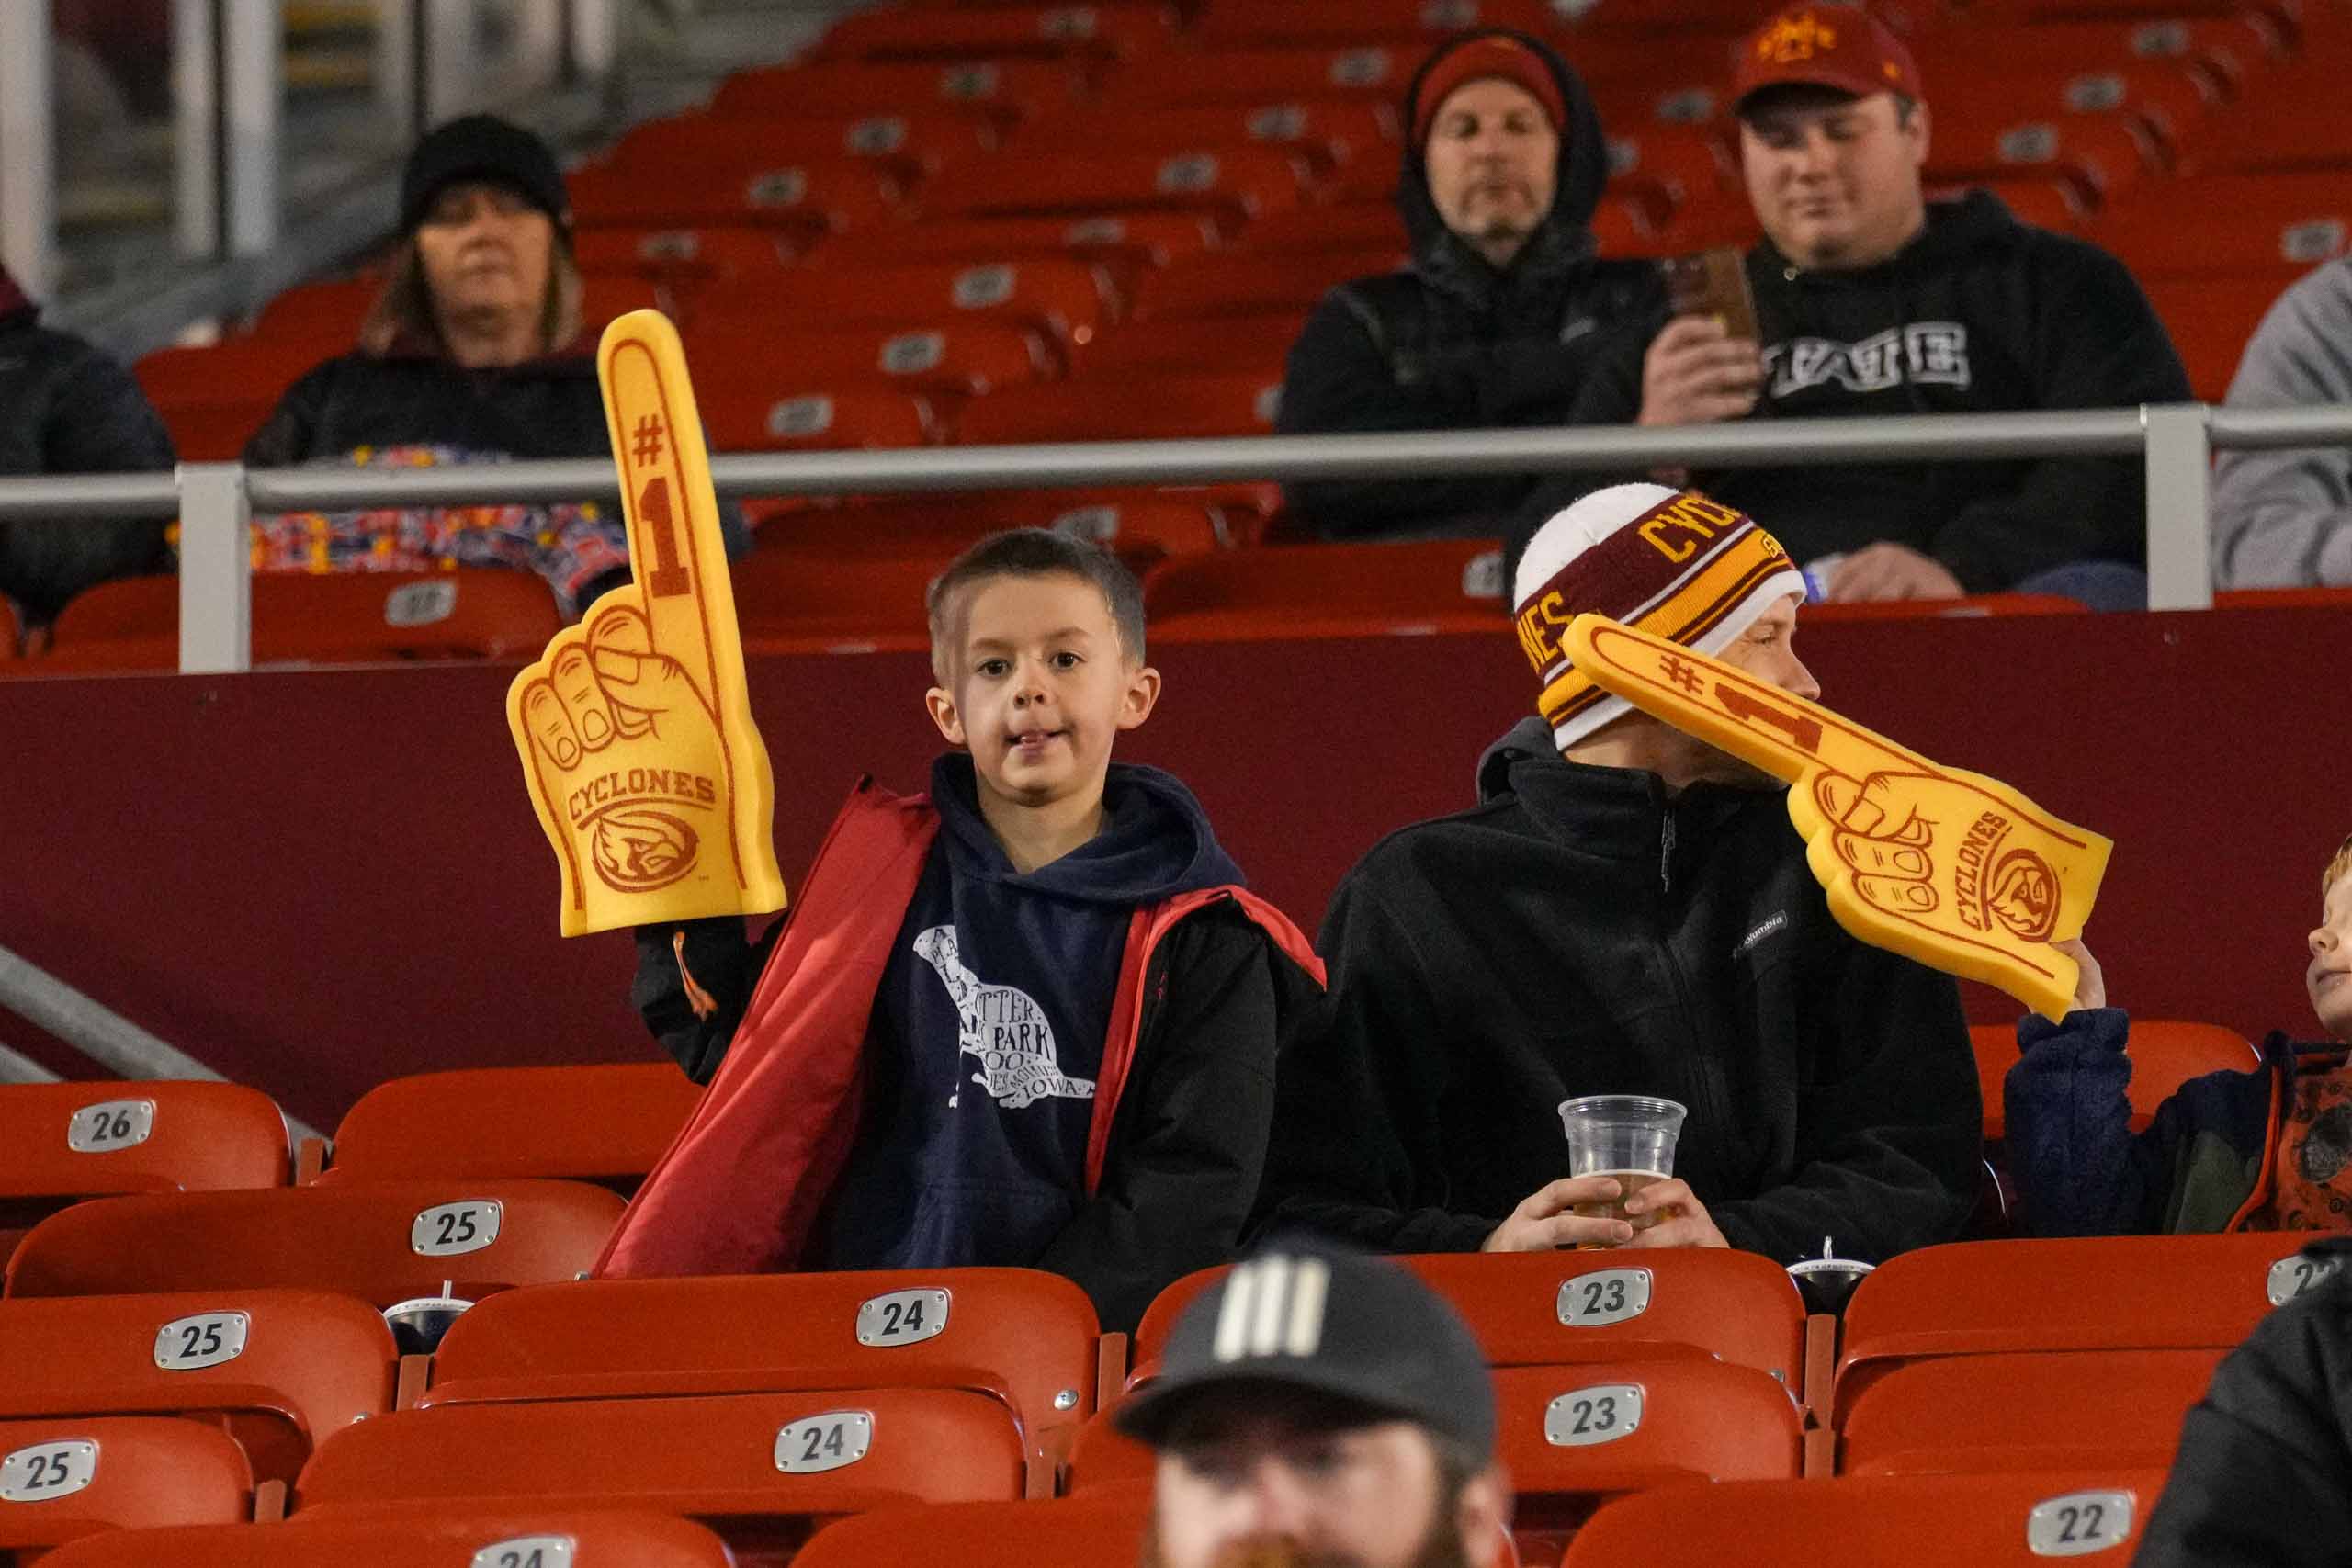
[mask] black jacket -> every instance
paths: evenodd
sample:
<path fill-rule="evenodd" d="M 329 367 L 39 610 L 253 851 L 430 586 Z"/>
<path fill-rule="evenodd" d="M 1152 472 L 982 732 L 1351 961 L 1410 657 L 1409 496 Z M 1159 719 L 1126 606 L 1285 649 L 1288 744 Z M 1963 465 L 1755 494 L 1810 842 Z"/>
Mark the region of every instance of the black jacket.
<path fill-rule="evenodd" d="M 2134 1568 L 2335 1568 L 2352 1560 L 2352 1269 L 2344 1268 L 2352 1238 L 2333 1237 L 2304 1248 L 2305 1256 L 2336 1264 L 2334 1275 L 2278 1308 L 2218 1367 L 2205 1397 L 2188 1413 L 2169 1479 L 2143 1532 Z"/>
<path fill-rule="evenodd" d="M 1414 259 L 1407 269 L 1346 283 L 1324 298 L 1290 352 L 1277 424 L 1284 434 L 1419 431 L 1566 423 L 1593 353 L 1621 319 L 1649 320 L 1664 300 L 1655 267 L 1647 262 L 1597 260 L 1589 224 L 1606 176 L 1606 146 L 1585 85 L 1555 54 L 1536 39 L 1510 33 L 1549 63 L 1569 109 L 1554 204 L 1543 225 L 1509 268 L 1499 272 L 1447 229 L 1432 203 L 1420 156 L 1406 148 L 1397 198 Z M 1537 481 L 1535 476 L 1465 476 L 1404 481 L 1325 480 L 1290 484 L 1288 505 L 1325 536 L 1500 532 Z M 1424 63 L 1406 95 L 1407 118 L 1422 76 L 1450 50 L 1440 50 Z"/>
<path fill-rule="evenodd" d="M 1482 807 L 1396 832 L 1354 867 L 1334 897 L 1318 944 L 1329 966 L 1329 1022 L 1283 1057 L 1261 1228 L 1294 1223 L 1393 1252 L 1473 1250 L 1524 1198 L 1568 1171 L 1557 1103 L 1576 1095 L 1630 1091 L 1668 1097 L 1690 1108 L 1675 1162 L 1731 1245 L 1790 1262 L 1834 1239 L 1838 1255 L 1873 1260 L 1957 1235 L 1976 1193 L 1982 1107 L 1955 982 L 1907 960 L 1860 943 L 1836 925 L 1787 817 L 1783 793 L 1699 785 L 1670 798 L 1656 774 L 1566 762 L 1539 720 L 1515 729 L 1482 767 Z"/>
<path fill-rule="evenodd" d="M 176 457 L 166 429 L 128 371 L 79 337 L 40 327 L 33 307 L 0 274 L 0 476 L 171 470 Z M 20 522 L 0 526 L 0 592 L 17 602 L 30 624 L 46 623 L 74 593 L 109 578 L 171 570 L 164 518 L 135 521 Z"/>
<path fill-rule="evenodd" d="M 556 354 L 502 369 L 467 369 L 436 355 L 403 353 L 381 356 L 355 352 L 322 363 L 290 387 L 243 451 L 249 467 L 278 467 L 344 456 L 364 446 L 427 446 L 500 455 L 520 460 L 611 457 L 612 445 L 593 354 Z M 750 540 L 738 506 L 729 501 L 718 509 L 730 559 L 746 551 Z"/>
<path fill-rule="evenodd" d="M 1930 203 L 1927 229 L 1888 263 L 1856 272 L 1801 272 L 1764 240 L 1746 257 L 1768 367 L 1764 391 L 1751 419 L 2091 408 L 2188 400 L 2187 376 L 2165 330 L 2125 265 L 2093 244 L 2018 223 L 1994 196 L 1977 191 L 1957 201 Z M 1940 560 L 1970 592 L 2004 590 L 2034 572 L 2069 561 L 2096 558 L 2138 563 L 2145 557 L 2142 464 L 2130 458 L 2064 457 L 2034 460 L 1807 467 L 1699 473 L 1694 483 L 1759 519 L 1801 563 L 1882 540 L 1900 542 Z M 1574 416 L 1582 423 L 1629 423 L 1640 413 L 1643 359 L 1663 313 L 1615 336 L 1588 378 Z M 1544 487 L 1521 516 L 1516 533 L 1522 537 L 1599 480 L 1572 475 Z"/>
<path fill-rule="evenodd" d="M 1131 1331 L 1157 1292 L 1185 1274 L 1229 1258 L 1259 1188 L 1273 1106 L 1273 1066 L 1282 1040 L 1313 1012 L 1316 984 L 1229 900 L 1205 906 L 1184 918 L 1153 953 L 1143 978 L 1145 998 L 1132 1077 L 1117 1107 L 1096 1200 L 1085 1205 L 1032 1266 L 1068 1276 L 1087 1291 L 1106 1330 Z M 763 963 L 786 922 L 780 919 L 755 943 L 746 942 L 741 920 L 722 919 L 638 931 L 639 965 L 631 997 L 652 1032 L 696 1081 L 709 1081 L 732 1038 Z M 673 931 L 686 932 L 686 966 L 718 1007 L 707 1021 L 695 1019 L 673 952 Z"/>

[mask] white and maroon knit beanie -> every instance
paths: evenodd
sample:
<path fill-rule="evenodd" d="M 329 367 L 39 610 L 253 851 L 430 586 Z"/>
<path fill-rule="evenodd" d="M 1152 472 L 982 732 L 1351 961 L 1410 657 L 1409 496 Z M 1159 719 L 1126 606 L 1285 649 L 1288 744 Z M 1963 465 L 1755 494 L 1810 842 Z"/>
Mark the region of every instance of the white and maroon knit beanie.
<path fill-rule="evenodd" d="M 1804 579 L 1778 541 L 1747 514 L 1693 492 L 1641 482 L 1592 491 L 1553 517 L 1532 536 L 1518 565 L 1513 596 L 1521 643 L 1543 684 L 1538 710 L 1553 727 L 1556 745 L 1565 750 L 1632 709 L 1623 699 L 1606 693 L 1575 670 L 1562 644 L 1568 625 L 1579 613 L 1599 613 L 1711 656 L 1724 651 L 1780 598 L 1804 595 Z"/>

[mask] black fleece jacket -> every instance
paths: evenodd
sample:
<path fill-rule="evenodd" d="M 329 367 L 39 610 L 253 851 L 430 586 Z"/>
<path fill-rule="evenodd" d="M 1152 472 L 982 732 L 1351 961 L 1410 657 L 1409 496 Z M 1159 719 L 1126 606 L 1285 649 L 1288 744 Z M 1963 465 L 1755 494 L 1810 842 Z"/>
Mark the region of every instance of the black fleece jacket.
<path fill-rule="evenodd" d="M 81 338 L 39 325 L 39 312 L 0 273 L 0 476 L 170 470 L 176 460 L 171 438 L 136 382 L 119 364 Z M 0 525 L 0 592 L 17 602 L 30 625 L 45 624 L 76 592 L 109 578 L 171 570 L 164 518 L 130 521 L 22 522 Z"/>
<path fill-rule="evenodd" d="M 1589 95 L 1578 76 L 1547 46 L 1523 35 L 1489 28 L 1432 53 L 1407 90 L 1405 118 L 1430 66 L 1463 42 L 1500 32 L 1535 51 L 1552 69 L 1568 109 L 1553 206 L 1536 233 L 1508 268 L 1498 270 L 1449 231 L 1434 208 L 1419 154 L 1406 148 L 1396 200 L 1414 258 L 1407 269 L 1345 284 L 1324 298 L 1290 352 L 1277 426 L 1283 433 L 1353 433 L 1533 426 L 1566 423 L 1594 351 L 1621 320 L 1649 320 L 1662 305 L 1663 290 L 1651 263 L 1597 259 L 1589 225 L 1606 175 L 1606 144 Z M 1459 476 L 1405 481 L 1329 480 L 1295 483 L 1285 490 L 1289 505 L 1325 537 L 1500 532 L 1537 482 L 1536 476 Z"/>
<path fill-rule="evenodd" d="M 1747 254 L 1768 373 L 1753 419 L 2006 411 L 2075 410 L 2188 400 L 2191 389 L 2168 336 L 2126 266 L 2098 246 L 2018 222 L 1993 195 L 1975 191 L 1955 201 L 1930 203 L 1925 230 L 1889 262 L 1856 272 L 1802 271 L 1764 240 Z M 1694 483 L 1763 522 L 1801 562 L 1891 539 L 1937 558 L 1971 592 L 1996 592 L 2058 563 L 2094 558 L 2137 563 L 2145 558 L 2142 465 L 2132 458 L 2064 457 L 2031 460 L 1788 468 L 1698 473 Z M 1585 382 L 1574 413 L 1578 423 L 1625 423 L 1640 413 L 1643 356 L 1664 319 L 1662 311 L 1613 337 Z M 1522 539 L 1580 493 L 1615 478 L 1565 475 L 1532 498 L 1514 532 Z"/>
<path fill-rule="evenodd" d="M 2335 1267 L 2334 1275 L 2277 1309 L 2219 1366 L 2204 1398 L 2187 1414 L 2170 1476 L 2143 1533 L 2134 1568 L 2336 1568 L 2352 1560 L 2352 1237 L 2332 1237 L 2305 1247 L 2304 1256 Z"/>
<path fill-rule="evenodd" d="M 1333 898 L 1318 944 L 1330 969 L 1327 1021 L 1283 1056 L 1260 1230 L 1295 1224 L 1391 1252 L 1473 1250 L 1524 1198 L 1568 1171 L 1557 1103 L 1578 1094 L 1634 1092 L 1671 1097 L 1690 1108 L 1675 1164 L 1731 1244 L 1789 1263 L 1833 1240 L 1838 1255 L 1873 1260 L 1957 1235 L 1976 1194 L 1982 1107 L 1955 982 L 1907 960 L 1860 943 L 1835 925 L 1779 793 L 1700 785 L 1670 797 L 1656 774 L 1566 762 L 1539 720 L 1513 731 L 1482 768 L 1482 807 L 1396 832 L 1354 867 Z"/>

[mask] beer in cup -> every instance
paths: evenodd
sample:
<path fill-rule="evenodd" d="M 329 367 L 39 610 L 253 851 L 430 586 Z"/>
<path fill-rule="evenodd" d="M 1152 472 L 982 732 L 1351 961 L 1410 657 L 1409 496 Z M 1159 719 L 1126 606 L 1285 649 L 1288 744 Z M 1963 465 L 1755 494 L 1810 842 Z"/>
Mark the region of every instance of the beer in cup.
<path fill-rule="evenodd" d="M 1613 1179 L 1622 1189 L 1617 1198 L 1574 1204 L 1571 1212 L 1579 1217 L 1623 1220 L 1641 1231 L 1659 1222 L 1666 1211 L 1629 1216 L 1624 1210 L 1624 1201 L 1642 1189 L 1671 1178 L 1677 1142 L 1688 1110 L 1679 1103 L 1660 1098 L 1629 1095 L 1596 1095 L 1567 1100 L 1558 1106 L 1568 1145 L 1571 1177 L 1605 1176 Z M 1605 1244 L 1585 1243 L 1584 1249 L 1597 1248 Z"/>

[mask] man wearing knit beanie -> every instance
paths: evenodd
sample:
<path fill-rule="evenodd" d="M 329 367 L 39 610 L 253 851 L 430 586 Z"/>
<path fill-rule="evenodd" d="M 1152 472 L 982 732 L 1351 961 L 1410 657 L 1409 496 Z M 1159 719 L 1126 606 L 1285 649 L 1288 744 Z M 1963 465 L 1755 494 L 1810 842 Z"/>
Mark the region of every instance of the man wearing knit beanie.
<path fill-rule="evenodd" d="M 1566 421 L 1595 347 L 1616 323 L 1663 310 L 1664 291 L 1650 263 L 1600 257 L 1590 227 L 1608 172 L 1608 147 L 1585 86 L 1566 62 L 1533 36 L 1491 28 L 1448 39 L 1421 64 L 1398 107 L 1407 135 L 1395 195 L 1411 259 L 1405 268 L 1345 283 L 1325 298 L 1290 352 L 1278 424 L 1289 434 L 1552 425 Z M 1309 481 L 1287 488 L 1291 510 L 1327 537 L 1499 532 L 1538 482 L 1534 476 L 1463 476 L 1397 481 Z"/>
<path fill-rule="evenodd" d="M 1523 552 L 1515 584 L 1515 633 L 1534 675 L 1536 710 L 1481 761 L 1477 808 L 1401 829 L 1364 856 L 1334 894 L 1318 944 L 1330 969 L 1326 1023 L 1282 1058 L 1261 1223 L 1310 1227 L 1387 1251 L 1533 1250 L 1564 1246 L 1733 1246 L 1792 1263 L 1822 1248 L 1869 1261 L 1958 1235 L 1975 1196 L 1983 1110 L 1955 981 L 1849 936 L 1831 916 L 1776 781 L 1601 692 L 1573 666 L 1560 641 L 1575 615 L 1594 611 L 1676 641 L 1808 698 L 1819 690 L 1792 646 L 1804 583 L 1779 543 L 1746 513 L 1697 493 L 1634 483 L 1595 491 L 1548 520 Z M 1621 1196 L 1608 1177 L 1568 1177 L 1560 1102 L 1604 1092 L 1659 1096 L 1687 1107 L 1671 1179 L 1624 1197 L 1625 1220 L 1572 1213 Z"/>

